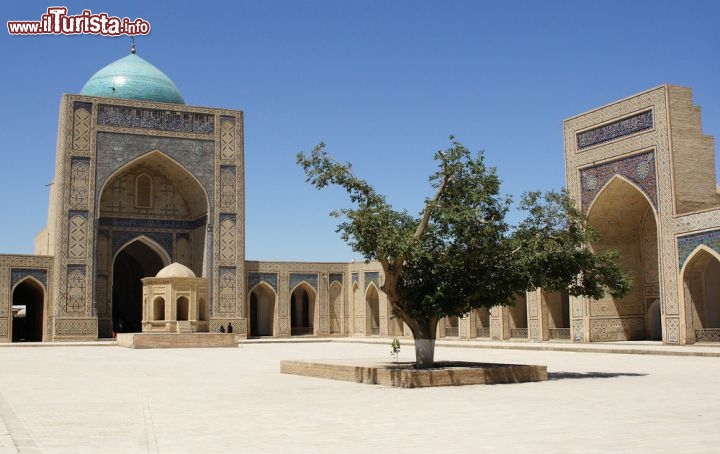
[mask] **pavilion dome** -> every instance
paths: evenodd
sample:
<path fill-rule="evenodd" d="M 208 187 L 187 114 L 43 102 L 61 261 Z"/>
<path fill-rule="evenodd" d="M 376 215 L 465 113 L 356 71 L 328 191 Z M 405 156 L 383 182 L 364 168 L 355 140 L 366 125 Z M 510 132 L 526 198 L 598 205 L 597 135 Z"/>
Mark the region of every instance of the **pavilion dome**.
<path fill-rule="evenodd" d="M 196 278 L 194 272 L 187 267 L 179 263 L 175 262 L 158 271 L 156 278 Z"/>
<path fill-rule="evenodd" d="M 153 65 L 135 54 L 131 54 L 117 60 L 96 72 L 85 84 L 79 94 L 83 95 L 125 99 L 181 104 L 185 103 L 181 94 L 171 79 Z"/>

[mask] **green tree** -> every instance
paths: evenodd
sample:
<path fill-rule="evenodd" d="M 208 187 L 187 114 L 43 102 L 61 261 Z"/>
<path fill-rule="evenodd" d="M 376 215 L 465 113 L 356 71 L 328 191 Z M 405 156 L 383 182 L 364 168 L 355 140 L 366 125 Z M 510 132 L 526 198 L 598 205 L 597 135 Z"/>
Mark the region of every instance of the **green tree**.
<path fill-rule="evenodd" d="M 510 197 L 500 196 L 500 181 L 494 168 L 486 166 L 482 153 L 474 154 L 451 137 L 452 146 L 434 155 L 439 167 L 429 180 L 435 194 L 427 199 L 418 217 L 395 209 L 370 184 L 354 175 L 350 163 L 340 163 L 327 153 L 322 142 L 309 155 L 299 152 L 296 161 L 305 170 L 306 181 L 320 189 L 332 184 L 345 188 L 353 206 L 330 213 L 341 219 L 337 231 L 348 244 L 368 261 L 379 261 L 385 274 L 381 290 L 386 294 L 393 313 L 407 324 L 414 337 L 417 368 L 433 367 L 437 323 L 444 316 L 462 316 L 476 308 L 512 304 L 516 295 L 539 287 L 553 291 L 564 290 L 575 296 L 602 297 L 607 291 L 616 296 L 625 295 L 631 286 L 631 278 L 620 268 L 617 253 L 613 251 L 593 253 L 588 246 L 599 238 L 565 192 L 533 192 L 523 195 L 519 207 L 527 213 L 527 218 L 517 226 L 511 226 L 504 220 L 512 202 Z"/>

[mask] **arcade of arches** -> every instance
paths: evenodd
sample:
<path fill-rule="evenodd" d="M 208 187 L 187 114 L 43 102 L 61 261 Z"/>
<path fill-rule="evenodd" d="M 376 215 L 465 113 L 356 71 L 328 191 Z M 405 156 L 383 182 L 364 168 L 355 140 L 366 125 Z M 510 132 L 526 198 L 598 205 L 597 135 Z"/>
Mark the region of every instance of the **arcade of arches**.
<path fill-rule="evenodd" d="M 170 98 L 147 97 L 158 93 L 152 78 L 140 78 L 132 96 L 104 97 L 93 91 L 61 96 L 55 176 L 51 187 L 47 226 L 36 235 L 34 256 L 0 255 L 0 341 L 97 340 L 124 331 L 139 331 L 143 323 L 159 328 L 168 321 L 180 327 L 213 331 L 232 322 L 237 335 L 287 337 L 293 335 L 406 336 L 411 333 L 393 314 L 382 289 L 382 269 L 378 263 L 325 263 L 246 260 L 244 130 L 243 111 L 186 105 L 176 89 Z M 537 289 L 518 296 L 513 306 L 478 309 L 463 317 L 440 320 L 438 336 L 505 340 L 585 342 L 659 339 L 666 343 L 720 342 L 720 200 L 718 192 L 713 138 L 703 134 L 699 107 L 694 105 L 690 88 L 663 85 L 568 119 L 563 122 L 567 191 L 603 237 L 593 249 L 615 248 L 635 280 L 630 293 L 622 298 L 608 297 L 595 301 Z M 145 302 L 141 281 L 176 261 L 204 282 L 203 294 L 153 295 Z M 166 79 L 165 89 L 173 82 L 144 59 L 141 67 Z M 148 320 L 142 320 L 144 304 Z M 136 74 L 117 74 L 132 79 Z"/>

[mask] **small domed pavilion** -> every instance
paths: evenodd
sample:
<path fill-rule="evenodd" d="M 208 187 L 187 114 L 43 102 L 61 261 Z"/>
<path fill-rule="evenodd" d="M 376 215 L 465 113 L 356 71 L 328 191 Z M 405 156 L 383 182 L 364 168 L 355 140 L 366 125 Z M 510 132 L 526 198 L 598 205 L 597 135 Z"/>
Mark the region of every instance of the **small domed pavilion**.
<path fill-rule="evenodd" d="M 208 332 L 208 311 L 207 302 L 208 287 L 206 278 L 197 278 L 192 270 L 182 264 L 175 262 L 160 270 L 155 277 L 147 277 L 142 279 L 143 287 L 143 299 L 142 332 Z"/>

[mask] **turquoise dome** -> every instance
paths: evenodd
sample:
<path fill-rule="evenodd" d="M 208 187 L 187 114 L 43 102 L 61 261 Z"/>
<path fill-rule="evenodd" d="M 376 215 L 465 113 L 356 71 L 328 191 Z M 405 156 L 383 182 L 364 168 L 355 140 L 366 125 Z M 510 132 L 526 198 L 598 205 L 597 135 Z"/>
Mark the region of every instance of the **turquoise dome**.
<path fill-rule="evenodd" d="M 179 91 L 175 85 L 164 73 L 142 58 L 134 54 L 125 56 L 99 70 L 86 82 L 81 91 L 83 95 L 160 102 L 180 104 L 185 103 Z"/>

